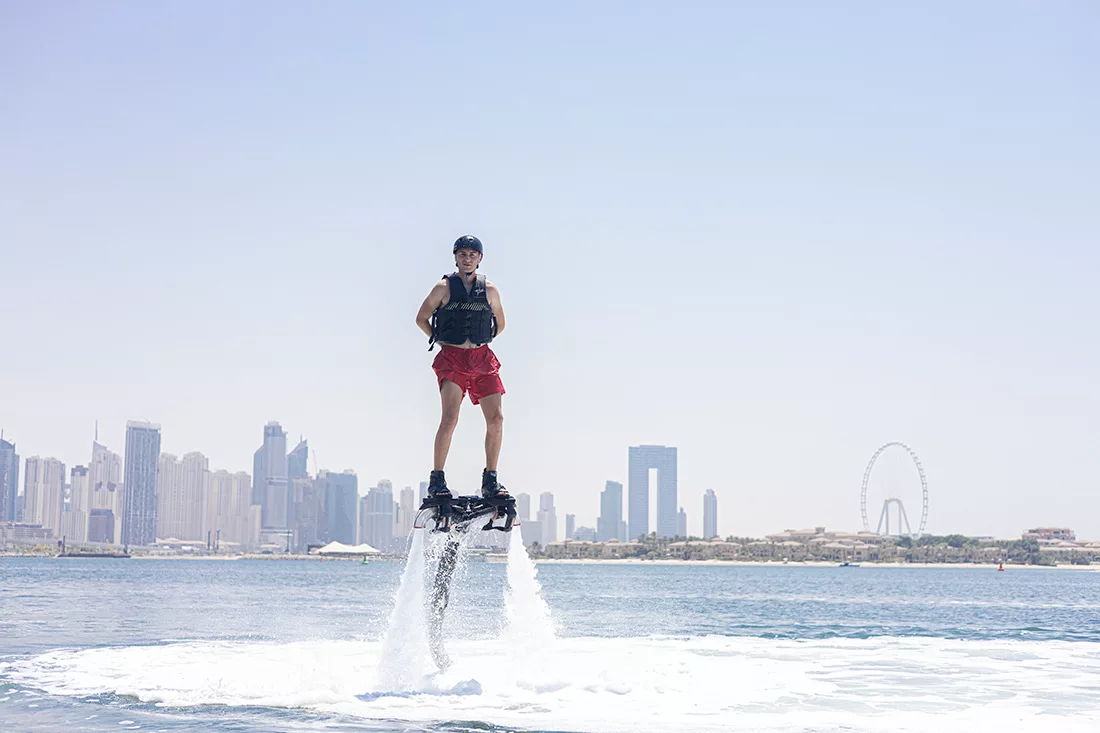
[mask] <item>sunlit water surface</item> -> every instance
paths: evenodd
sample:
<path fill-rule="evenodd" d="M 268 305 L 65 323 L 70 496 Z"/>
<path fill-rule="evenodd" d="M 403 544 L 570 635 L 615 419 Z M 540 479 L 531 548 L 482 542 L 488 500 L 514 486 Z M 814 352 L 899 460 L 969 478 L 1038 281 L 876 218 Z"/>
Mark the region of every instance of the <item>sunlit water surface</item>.
<path fill-rule="evenodd" d="M 886 731 L 1100 731 L 1100 573 L 1035 569 L 911 569 L 665 565 L 538 565 L 538 577 L 556 636 L 529 638 L 508 625 L 506 565 L 473 561 L 460 569 L 448 619 L 448 651 L 455 664 L 443 674 L 421 675 L 415 650 L 382 646 L 404 565 L 390 562 L 0 559 L 0 719 L 3 731 L 441 731 L 486 730 L 614 731 L 773 731 L 791 733 Z M 418 681 L 395 683 L 405 669 Z"/>

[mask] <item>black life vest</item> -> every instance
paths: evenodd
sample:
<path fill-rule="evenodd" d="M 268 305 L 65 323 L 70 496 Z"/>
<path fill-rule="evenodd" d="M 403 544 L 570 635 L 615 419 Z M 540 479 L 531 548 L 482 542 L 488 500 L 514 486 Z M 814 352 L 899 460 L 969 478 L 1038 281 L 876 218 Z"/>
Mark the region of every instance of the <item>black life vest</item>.
<path fill-rule="evenodd" d="M 496 334 L 497 324 L 488 301 L 486 287 L 486 279 L 484 275 L 477 275 L 470 291 L 468 293 L 461 277 L 457 272 L 444 276 L 448 280 L 450 295 L 448 303 L 434 311 L 432 318 L 432 336 L 428 343 L 430 351 L 436 342 L 443 344 L 461 345 L 469 341 L 477 345 L 488 344 Z"/>

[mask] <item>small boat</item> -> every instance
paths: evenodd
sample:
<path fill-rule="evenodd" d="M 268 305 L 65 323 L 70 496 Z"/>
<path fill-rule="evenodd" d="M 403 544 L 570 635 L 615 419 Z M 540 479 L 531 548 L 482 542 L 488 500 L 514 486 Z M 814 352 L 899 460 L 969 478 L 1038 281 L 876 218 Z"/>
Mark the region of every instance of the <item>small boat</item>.
<path fill-rule="evenodd" d="M 998 568 L 996 569 L 999 571 L 1004 571 L 1005 569 L 1003 563 L 1004 562 L 1000 563 Z"/>
<path fill-rule="evenodd" d="M 856 563 L 853 563 L 849 561 L 845 561 L 838 566 L 841 567 L 853 567 L 858 568 L 860 564 Z"/>

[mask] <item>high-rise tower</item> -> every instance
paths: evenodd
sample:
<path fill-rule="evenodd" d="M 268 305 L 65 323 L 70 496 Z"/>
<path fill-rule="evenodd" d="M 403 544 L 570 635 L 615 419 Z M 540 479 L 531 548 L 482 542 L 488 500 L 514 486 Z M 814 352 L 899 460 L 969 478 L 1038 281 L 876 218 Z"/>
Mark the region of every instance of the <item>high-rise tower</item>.
<path fill-rule="evenodd" d="M 652 445 L 629 447 L 628 489 L 629 497 L 628 517 L 629 521 L 629 537 L 633 539 L 649 533 L 649 469 L 657 469 L 657 536 L 662 537 L 673 537 L 678 533 L 677 492 L 677 448 Z"/>
<path fill-rule="evenodd" d="M 601 541 L 607 541 L 612 539 L 625 540 L 626 538 L 620 535 L 620 526 L 622 522 L 623 494 L 623 487 L 621 483 L 608 480 L 603 491 L 600 495 L 600 514 L 597 520 L 597 531 L 596 540 Z"/>
<path fill-rule="evenodd" d="M 253 503 L 261 505 L 261 520 L 263 528 L 283 530 L 288 526 L 289 491 L 288 472 L 288 458 L 286 448 L 286 435 L 278 422 L 272 421 L 265 426 L 263 445 L 254 453 Z"/>
<path fill-rule="evenodd" d="M 38 456 L 33 456 L 26 459 L 24 475 L 24 522 L 38 525 L 53 530 L 56 536 L 60 536 L 62 513 L 64 505 L 64 489 L 66 481 L 66 466 L 56 458 L 42 458 Z"/>
<path fill-rule="evenodd" d="M 715 493 L 712 489 L 707 489 L 703 498 L 703 538 L 708 540 L 718 536 L 717 525 L 717 501 Z"/>
<path fill-rule="evenodd" d="M 19 457 L 15 450 L 15 444 L 0 438 L 0 521 L 16 521 L 16 502 L 18 494 L 19 474 Z"/>
<path fill-rule="evenodd" d="M 123 544 L 141 546 L 154 544 L 156 536 L 157 496 L 157 477 L 161 438 L 160 425 L 136 421 L 127 421 L 124 476 L 124 503 L 121 530 Z"/>

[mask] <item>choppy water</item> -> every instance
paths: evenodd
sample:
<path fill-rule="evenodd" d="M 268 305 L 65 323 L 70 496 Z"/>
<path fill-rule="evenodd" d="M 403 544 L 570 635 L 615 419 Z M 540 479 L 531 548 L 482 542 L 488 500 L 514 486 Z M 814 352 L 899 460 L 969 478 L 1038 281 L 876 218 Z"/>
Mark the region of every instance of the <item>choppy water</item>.
<path fill-rule="evenodd" d="M 1040 570 L 911 569 L 772 567 L 540 565 L 538 577 L 556 629 L 556 638 L 527 639 L 508 628 L 506 565 L 473 562 L 462 568 L 447 623 L 452 668 L 423 680 L 416 692 L 395 689 L 393 660 L 383 660 L 383 642 L 403 568 L 396 563 L 285 561 L 0 560 L 0 727 L 5 731 L 209 730 L 253 732 L 266 731 L 550 730 L 567 731 L 774 731 L 788 733 L 886 731 L 1100 731 L 1100 573 Z"/>

